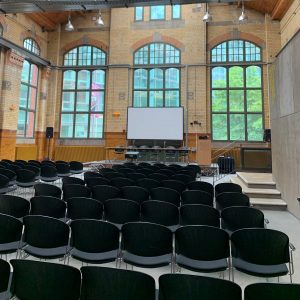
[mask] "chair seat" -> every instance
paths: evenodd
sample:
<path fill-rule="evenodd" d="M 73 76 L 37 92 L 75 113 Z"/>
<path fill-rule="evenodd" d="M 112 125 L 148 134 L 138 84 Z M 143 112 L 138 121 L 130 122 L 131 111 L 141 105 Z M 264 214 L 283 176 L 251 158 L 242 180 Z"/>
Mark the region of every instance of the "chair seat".
<path fill-rule="evenodd" d="M 37 181 L 27 182 L 17 182 L 19 181 L 16 182 L 18 186 L 23 187 L 32 187 L 36 182 Z"/>
<path fill-rule="evenodd" d="M 8 254 L 16 252 L 19 249 L 20 243 L 19 241 L 15 241 L 17 242 L 6 243 L 4 244 L 0 244 L 0 254 Z"/>
<path fill-rule="evenodd" d="M 102 263 L 106 263 L 111 262 L 116 260 L 118 256 L 118 249 L 111 251 L 99 253 L 96 253 L 84 252 L 74 248 L 71 251 L 71 256 L 74 258 L 87 263 L 95 263 L 93 264 Z"/>
<path fill-rule="evenodd" d="M 53 248 L 40 248 L 28 245 L 27 245 L 22 249 L 27 253 L 35 257 L 49 259 L 53 259 L 60 258 L 67 254 L 68 253 L 70 249 L 66 246 L 59 247 Z"/>
<path fill-rule="evenodd" d="M 272 277 L 283 276 L 287 274 L 288 274 L 288 269 L 286 264 L 272 265 L 263 265 L 253 264 L 248 262 L 241 259 L 233 258 L 233 267 L 234 267 L 238 270 L 247 274 L 260 277 Z"/>
<path fill-rule="evenodd" d="M 57 180 L 60 178 L 57 176 L 53 177 L 40 177 L 41 180 L 47 182 L 52 182 Z"/>
<path fill-rule="evenodd" d="M 172 253 L 159 256 L 151 257 L 146 257 L 135 255 L 126 251 L 124 251 L 123 256 L 123 261 L 126 263 L 132 264 L 132 265 L 140 267 L 160 267 L 168 265 L 172 262 Z"/>
<path fill-rule="evenodd" d="M 228 268 L 228 264 L 227 259 L 222 259 L 211 261 L 204 261 L 191 259 L 181 255 L 177 255 L 176 258 L 176 263 L 180 266 L 186 269 L 198 272 L 206 272 L 208 273 L 213 272 L 224 271 Z"/>

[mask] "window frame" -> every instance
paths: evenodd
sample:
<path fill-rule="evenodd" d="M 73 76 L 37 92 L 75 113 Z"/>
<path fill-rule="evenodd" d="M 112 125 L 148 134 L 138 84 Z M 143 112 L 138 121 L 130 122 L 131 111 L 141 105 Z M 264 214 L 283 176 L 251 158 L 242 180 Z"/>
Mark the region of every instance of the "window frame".
<path fill-rule="evenodd" d="M 154 6 L 150 6 L 150 12 L 149 16 L 150 15 L 149 17 L 150 21 L 162 21 L 166 20 L 166 5 L 152 5 Z M 155 19 L 153 19 L 152 14 L 152 8 L 154 7 L 164 7 L 164 14 L 163 18 Z"/>
<path fill-rule="evenodd" d="M 223 41 L 217 45 L 214 46 L 210 51 L 210 59 L 211 63 L 210 72 L 210 106 L 211 114 L 210 112 L 211 120 L 210 119 L 212 141 L 217 142 L 239 142 L 256 143 L 263 142 L 263 140 L 259 141 L 249 140 L 248 125 L 248 116 L 253 115 L 260 115 L 262 118 L 262 131 L 266 130 L 265 129 L 264 92 L 264 73 L 262 61 L 262 57 L 263 53 L 261 47 L 251 41 L 239 39 L 240 40 L 229 40 Z M 227 140 L 222 140 L 214 139 L 213 132 L 213 115 L 226 115 L 227 119 Z M 245 139 L 240 140 L 232 139 L 231 136 L 231 131 L 230 116 L 233 115 L 244 115 L 244 129 Z M 261 91 L 262 100 L 261 107 L 261 112 L 248 112 L 247 107 L 247 92 L 252 90 L 257 90 Z M 243 91 L 244 101 L 243 105 L 245 109 L 241 112 L 230 112 L 230 102 L 229 91 L 233 91 L 231 90 Z M 252 66 L 259 67 L 261 71 L 261 84 L 260 88 L 256 87 L 247 87 L 247 79 L 246 74 L 247 68 Z M 229 58 L 228 44 L 232 41 L 243 41 L 243 61 L 230 61 Z M 221 112 L 213 112 L 213 92 L 214 90 L 226 91 L 226 103 L 227 107 L 226 111 Z M 243 87 L 230 87 L 229 74 L 229 70 L 233 67 L 241 67 L 243 70 Z M 217 88 L 213 87 L 213 69 L 217 67 L 221 67 L 226 69 L 226 87 L 221 88 Z M 254 45 L 260 49 L 260 61 L 247 61 L 246 59 L 245 46 L 246 42 L 250 43 Z M 212 51 L 217 47 L 226 42 L 226 62 L 212 62 Z"/>
<path fill-rule="evenodd" d="M 41 52 L 41 49 L 38 43 L 32 38 L 28 37 L 23 40 L 23 47 L 27 50 L 33 53 L 38 56 L 40 56 Z M 31 42 L 30 49 L 25 46 L 26 41 L 30 41 Z M 33 50 L 36 49 L 36 51 Z"/>
<path fill-rule="evenodd" d="M 181 20 L 182 18 L 182 8 L 181 4 L 172 4 L 171 7 L 171 19 L 174 20 Z M 179 6 L 180 11 L 179 12 L 179 17 L 174 17 L 174 13 L 173 10 L 175 6 Z"/>
<path fill-rule="evenodd" d="M 134 22 L 142 22 L 144 21 L 145 13 L 145 8 L 142 6 L 138 6 L 134 8 Z M 136 18 L 137 14 L 137 8 L 142 8 L 142 19 L 140 19 L 140 20 Z"/>

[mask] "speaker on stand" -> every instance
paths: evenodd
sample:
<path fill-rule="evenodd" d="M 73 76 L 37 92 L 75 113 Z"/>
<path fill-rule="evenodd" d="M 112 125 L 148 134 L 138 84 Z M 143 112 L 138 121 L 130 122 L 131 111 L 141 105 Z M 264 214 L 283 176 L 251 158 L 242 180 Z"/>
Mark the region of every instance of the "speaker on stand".
<path fill-rule="evenodd" d="M 46 133 L 47 145 L 48 151 L 47 160 L 50 160 L 50 141 L 53 137 L 54 129 L 53 127 L 47 127 L 46 129 Z"/>

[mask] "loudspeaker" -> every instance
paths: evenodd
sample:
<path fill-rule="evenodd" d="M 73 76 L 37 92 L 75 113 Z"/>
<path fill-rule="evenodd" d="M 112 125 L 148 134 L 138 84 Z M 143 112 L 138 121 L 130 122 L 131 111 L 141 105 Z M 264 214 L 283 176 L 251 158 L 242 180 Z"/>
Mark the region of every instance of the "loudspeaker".
<path fill-rule="evenodd" d="M 47 127 L 46 130 L 46 138 L 51 138 L 49 139 L 53 138 L 53 132 L 54 128 L 52 127 Z"/>
<path fill-rule="evenodd" d="M 266 142 L 270 143 L 271 141 L 271 129 L 265 129 L 264 134 L 264 142 Z"/>

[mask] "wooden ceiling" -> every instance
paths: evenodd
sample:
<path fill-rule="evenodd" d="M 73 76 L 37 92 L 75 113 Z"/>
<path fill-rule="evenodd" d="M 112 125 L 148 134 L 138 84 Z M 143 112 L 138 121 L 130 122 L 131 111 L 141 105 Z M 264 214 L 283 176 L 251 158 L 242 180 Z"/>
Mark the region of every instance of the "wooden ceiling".
<path fill-rule="evenodd" d="M 281 20 L 284 15 L 287 11 L 293 2 L 293 0 L 248 0 L 250 1 L 245 1 L 245 5 L 246 9 L 252 9 L 260 12 L 264 14 L 269 14 L 273 20 Z M 28 16 L 47 31 L 54 31 L 57 27 L 58 24 L 64 24 L 67 22 L 69 13 L 65 11 L 58 12 L 42 12 L 28 13 Z M 82 10 L 77 11 L 71 11 L 71 17 L 81 16 L 82 17 L 86 17 L 86 12 Z M 237 4 L 240 8 L 242 0 L 238 0 Z"/>

